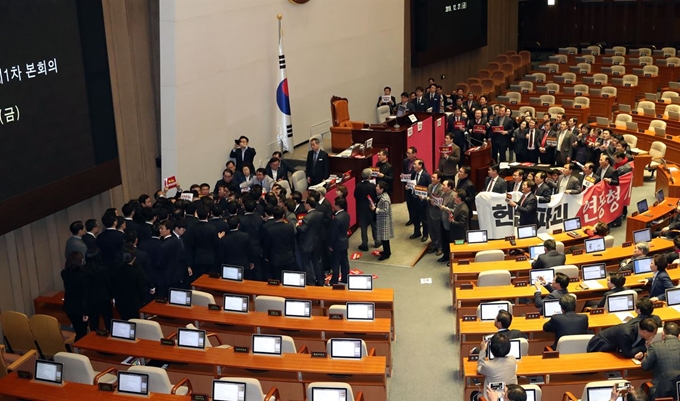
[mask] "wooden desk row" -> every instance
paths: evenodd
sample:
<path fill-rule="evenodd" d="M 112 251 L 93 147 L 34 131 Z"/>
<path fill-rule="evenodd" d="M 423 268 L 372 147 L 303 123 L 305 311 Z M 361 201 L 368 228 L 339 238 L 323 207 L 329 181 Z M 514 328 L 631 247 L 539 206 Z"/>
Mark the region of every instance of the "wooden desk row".
<path fill-rule="evenodd" d="M 263 388 L 277 387 L 283 400 L 300 400 L 304 398 L 305 386 L 312 382 L 321 381 L 348 382 L 355 392 L 362 391 L 369 400 L 387 401 L 385 368 L 387 359 L 383 356 L 368 356 L 359 361 L 343 360 L 324 358 L 314 358 L 309 354 L 285 354 L 279 357 L 237 353 L 232 349 L 208 348 L 204 351 L 193 350 L 164 346 L 155 341 L 141 340 L 131 342 L 98 336 L 94 333 L 90 333 L 73 345 L 79 352 L 98 362 L 98 366 L 121 366 L 121 357 L 128 356 L 169 363 L 167 369 L 171 382 L 175 382 L 181 378 L 186 377 L 190 379 L 195 392 L 200 393 L 210 393 L 212 380 L 223 376 L 236 377 L 241 376 L 252 377 L 260 380 Z"/>
<path fill-rule="evenodd" d="M 518 109 L 525 106 L 534 108 L 537 114 L 540 113 L 547 113 L 551 107 L 560 107 L 565 110 L 565 114 L 569 117 L 574 117 L 578 119 L 578 121 L 587 121 L 591 113 L 591 109 L 589 107 L 577 108 L 572 107 L 570 108 L 564 107 L 559 104 L 549 105 L 536 105 L 528 103 L 521 102 L 508 106 L 514 110 L 520 110 Z"/>
<path fill-rule="evenodd" d="M 680 120 L 674 120 L 666 117 L 661 113 L 657 115 L 647 115 L 636 112 L 638 111 L 634 109 L 629 113 L 623 113 L 617 110 L 614 114 L 614 119 L 620 114 L 627 114 L 632 117 L 632 121 L 638 123 L 638 129 L 648 130 L 652 120 L 660 120 L 666 122 L 666 134 L 675 136 L 680 134 Z M 651 133 L 654 134 L 653 130 Z"/>
<path fill-rule="evenodd" d="M 151 318 L 162 326 L 164 335 L 168 336 L 187 323 L 194 323 L 198 328 L 216 333 L 225 344 L 236 346 L 250 347 L 252 334 L 288 335 L 294 338 L 297 349 L 306 345 L 310 352 L 325 352 L 327 340 L 331 338 L 361 338 L 366 342 L 369 349 L 374 347 L 377 355 L 385 356 L 387 360 L 387 375 L 391 375 L 392 364 L 391 345 L 391 326 L 389 318 L 378 318 L 373 321 L 360 321 L 332 320 L 324 316 L 313 316 L 309 318 L 294 318 L 269 316 L 266 312 L 232 313 L 221 311 L 212 311 L 205 307 L 194 306 L 184 307 L 152 302 L 141 309 L 142 318 Z"/>
<path fill-rule="evenodd" d="M 638 76 L 637 93 L 649 93 L 647 92 L 655 93 L 661 82 L 665 87 L 668 81 L 660 81 L 660 77 L 658 76 Z M 572 72 L 566 66 L 564 71 L 550 72 L 539 71 L 539 70 L 532 71 L 532 73 L 542 73 L 546 75 L 546 82 L 554 82 L 554 77 L 559 76 L 566 72 Z M 625 75 L 634 75 L 632 74 L 623 74 L 619 75 L 615 74 L 605 74 L 607 77 L 607 82 L 595 83 L 596 86 L 609 86 L 613 78 L 621 78 Z M 599 73 L 585 73 L 585 74 L 574 72 L 576 75 L 576 80 L 573 84 L 584 84 L 584 77 L 593 77 L 594 74 L 601 74 Z"/>
<path fill-rule="evenodd" d="M 258 295 L 264 295 L 309 300 L 313 301 L 313 307 L 322 310 L 324 315 L 327 315 L 328 308 L 332 305 L 339 304 L 343 305 L 347 302 L 374 302 L 376 309 L 376 317 L 389 318 L 391 322 L 392 339 L 396 338 L 394 319 L 394 289 L 375 288 L 371 291 L 334 290 L 330 287 L 311 287 L 299 288 L 269 285 L 265 282 L 252 281 L 234 282 L 215 278 L 211 278 L 207 275 L 203 275 L 193 282 L 193 287 L 197 289 L 206 290 L 216 295 L 216 299 L 221 299 L 224 293 L 247 295 L 253 299 Z"/>
<path fill-rule="evenodd" d="M 587 97 L 590 101 L 590 114 L 597 116 L 603 116 L 609 118 L 611 118 L 613 112 L 613 108 L 616 98 L 614 97 L 604 97 L 585 94 L 581 95 L 571 94 L 566 94 L 562 92 L 558 92 L 550 95 L 555 96 L 555 106 L 562 107 L 562 101 L 566 99 L 568 100 L 572 100 L 576 97 L 582 96 Z M 528 92 L 521 92 L 521 103 L 525 104 L 529 104 L 531 98 L 538 98 L 542 95 L 550 94 L 548 93 L 540 93 L 533 91 Z M 514 107 L 512 101 L 510 107 Z M 581 122 L 585 120 L 578 120 Z"/>

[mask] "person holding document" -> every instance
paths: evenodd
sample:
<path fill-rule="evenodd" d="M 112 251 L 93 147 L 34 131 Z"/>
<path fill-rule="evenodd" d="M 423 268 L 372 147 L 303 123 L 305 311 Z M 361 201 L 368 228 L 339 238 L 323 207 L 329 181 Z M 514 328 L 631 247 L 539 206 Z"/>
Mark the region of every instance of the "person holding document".
<path fill-rule="evenodd" d="M 414 104 L 409 101 L 409 94 L 406 92 L 402 92 L 401 95 L 401 103 L 398 104 L 396 108 L 396 117 L 400 117 L 409 112 L 416 112 Z"/>

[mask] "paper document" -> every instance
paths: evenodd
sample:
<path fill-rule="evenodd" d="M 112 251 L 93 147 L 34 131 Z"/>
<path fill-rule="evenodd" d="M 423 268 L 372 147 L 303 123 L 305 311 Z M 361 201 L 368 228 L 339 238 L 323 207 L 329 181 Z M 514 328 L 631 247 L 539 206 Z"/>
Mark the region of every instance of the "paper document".
<path fill-rule="evenodd" d="M 421 284 L 432 284 L 432 279 L 430 278 L 421 278 L 420 281 Z"/>
<path fill-rule="evenodd" d="M 587 286 L 587 288 L 592 290 L 605 288 L 605 287 L 596 280 L 586 280 L 588 281 L 584 281 L 580 284 L 583 286 Z"/>
<path fill-rule="evenodd" d="M 536 236 L 540 239 L 544 241 L 551 239 L 555 240 L 554 239 L 552 236 L 546 233 L 540 233 Z"/>
<path fill-rule="evenodd" d="M 623 322 L 626 322 L 633 318 L 634 316 L 629 312 L 615 312 L 617 313 L 613 313 Z"/>

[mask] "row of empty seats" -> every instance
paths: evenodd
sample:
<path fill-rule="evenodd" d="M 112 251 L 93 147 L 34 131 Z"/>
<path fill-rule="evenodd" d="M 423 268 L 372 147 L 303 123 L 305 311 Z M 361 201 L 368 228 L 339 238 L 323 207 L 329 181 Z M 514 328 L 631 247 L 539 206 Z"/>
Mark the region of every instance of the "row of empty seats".
<path fill-rule="evenodd" d="M 510 82 L 522 76 L 529 71 L 531 60 L 531 56 L 528 51 L 524 51 L 517 53 L 513 51 L 509 51 L 504 54 L 497 56 L 495 61 L 489 62 L 486 68 L 479 71 L 477 77 L 468 78 L 467 82 L 455 84 L 456 90 L 461 89 L 466 93 L 471 92 L 477 97 L 484 94 L 491 95 L 492 99 L 495 95 L 502 93 Z"/>
<path fill-rule="evenodd" d="M 655 64 L 661 66 L 675 67 L 680 65 L 680 58 L 675 57 L 671 57 L 660 59 L 655 59 L 648 56 L 632 57 L 627 59 L 623 56 L 613 56 L 609 57 L 601 57 L 600 62 L 605 65 L 621 65 L 625 64 L 642 66 Z M 569 63 L 569 56 L 562 54 L 558 54 L 549 57 L 549 63 L 564 64 Z M 596 56 L 590 55 L 582 55 L 574 58 L 577 63 L 585 63 L 592 64 L 597 62 Z"/>
<path fill-rule="evenodd" d="M 74 332 L 62 331 L 56 318 L 48 315 L 36 314 L 29 319 L 25 314 L 13 311 L 5 311 L 0 314 L 0 323 L 2 326 L 5 343 L 11 353 L 21 355 L 26 353 L 31 350 L 37 350 L 43 358 L 51 359 L 57 353 L 63 351 L 67 351 L 67 345 L 73 342 L 75 336 Z"/>
<path fill-rule="evenodd" d="M 603 50 L 600 46 L 592 45 L 581 49 L 580 53 L 578 47 L 566 47 L 557 49 L 559 54 L 572 55 L 582 54 L 591 55 L 601 55 L 599 54 L 618 56 L 623 56 L 627 54 L 640 57 L 649 56 L 675 57 L 678 51 L 672 47 L 664 47 L 659 50 L 646 47 L 632 49 L 628 49 L 624 46 L 615 46 L 611 48 Z"/>
<path fill-rule="evenodd" d="M 659 72 L 659 67 L 655 65 L 645 65 L 640 68 L 633 68 L 630 75 L 645 76 L 657 76 Z M 578 63 L 575 65 L 567 66 L 566 71 L 563 66 L 562 72 L 567 72 L 586 74 L 590 74 L 592 71 L 592 66 L 588 63 Z M 607 75 L 622 76 L 626 75 L 627 67 L 620 65 L 613 65 L 610 67 L 602 67 L 600 70 L 600 74 Z M 538 66 L 538 71 L 541 72 L 555 74 L 560 72 L 560 64 L 549 63 Z"/>

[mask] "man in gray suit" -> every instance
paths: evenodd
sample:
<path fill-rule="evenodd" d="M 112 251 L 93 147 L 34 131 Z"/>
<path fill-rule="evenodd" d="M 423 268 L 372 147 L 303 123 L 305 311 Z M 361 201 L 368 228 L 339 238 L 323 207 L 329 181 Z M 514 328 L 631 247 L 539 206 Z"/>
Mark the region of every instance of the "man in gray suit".
<path fill-rule="evenodd" d="M 427 253 L 436 252 L 436 256 L 441 256 L 442 252 L 441 231 L 441 212 L 438 206 L 436 206 L 433 198 L 442 198 L 442 185 L 440 181 L 440 171 L 436 171 L 431 174 L 431 179 L 432 183 L 428 186 L 427 195 L 427 212 L 428 228 L 431 240 L 430 248 Z"/>
<path fill-rule="evenodd" d="M 581 193 L 581 186 L 577 177 L 573 175 L 574 167 L 573 163 L 565 163 L 562 172 L 562 176 L 558 179 L 557 185 L 558 193 L 577 194 Z"/>
<path fill-rule="evenodd" d="M 82 238 L 87 232 L 84 225 L 83 225 L 82 221 L 76 221 L 71 224 L 69 228 L 73 236 L 67 240 L 65 248 L 65 256 L 67 260 L 72 252 L 79 252 L 82 256 L 84 262 L 88 248 Z"/>
<path fill-rule="evenodd" d="M 573 153 L 573 145 L 576 141 L 576 138 L 571 130 L 569 130 L 566 121 L 561 121 L 559 129 L 557 136 L 557 145 L 555 159 L 555 166 L 561 166 L 569 162 L 570 164 Z"/>
<path fill-rule="evenodd" d="M 556 266 L 565 265 L 566 257 L 564 253 L 561 253 L 556 250 L 556 243 L 554 239 L 549 239 L 544 242 L 545 253 L 538 256 L 538 257 L 532 264 L 532 269 L 544 269 L 551 268 Z"/>
<path fill-rule="evenodd" d="M 671 322 L 667 322 L 663 329 L 662 340 L 653 342 L 647 346 L 647 353 L 642 361 L 641 367 L 645 370 L 652 370 L 654 375 L 652 380 L 653 386 L 650 393 L 650 398 L 663 397 L 675 395 L 675 390 L 672 386 L 674 380 L 680 373 L 680 345 L 680 341 L 678 337 L 680 330 L 677 323 Z"/>
<path fill-rule="evenodd" d="M 454 184 L 452 180 L 445 180 L 442 185 L 442 203 L 439 207 L 440 211 L 440 234 L 442 250 L 443 255 L 438 260 L 438 262 L 446 262 L 449 260 L 450 240 L 449 229 L 450 231 L 450 224 L 448 217 L 449 210 L 453 209 L 455 206 L 453 191 Z"/>

